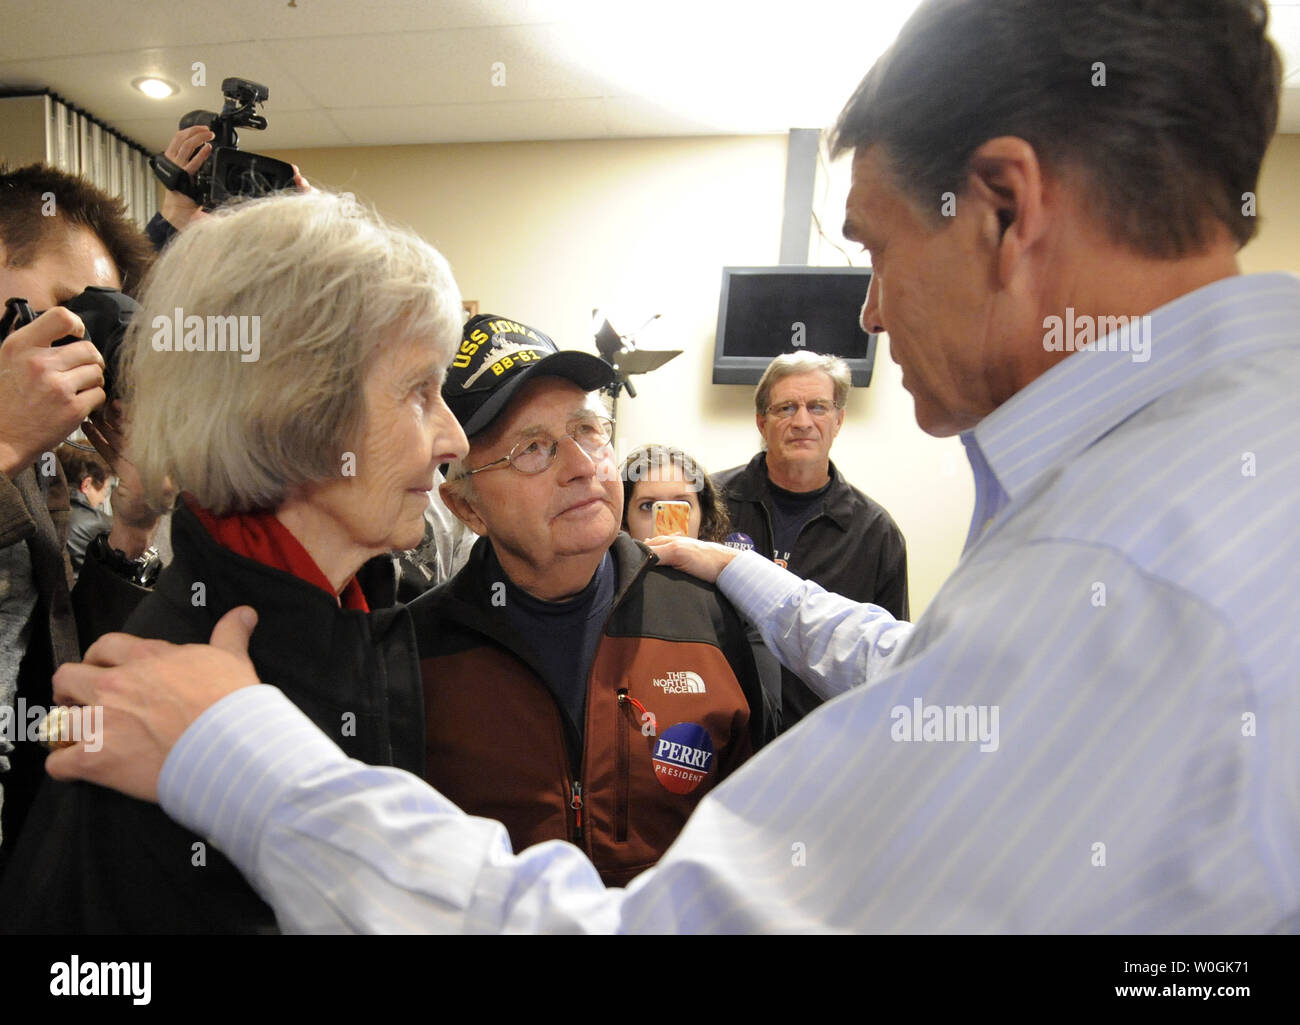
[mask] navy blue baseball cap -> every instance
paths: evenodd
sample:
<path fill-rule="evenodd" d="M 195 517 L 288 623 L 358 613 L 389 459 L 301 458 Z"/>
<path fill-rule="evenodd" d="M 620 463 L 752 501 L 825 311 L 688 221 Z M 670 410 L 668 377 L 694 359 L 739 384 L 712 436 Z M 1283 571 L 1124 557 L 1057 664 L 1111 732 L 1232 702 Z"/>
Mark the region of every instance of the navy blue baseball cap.
<path fill-rule="evenodd" d="M 540 376 L 557 376 L 571 381 L 585 391 L 595 391 L 612 383 L 614 376 L 612 366 L 596 356 L 576 350 L 560 350 L 551 338 L 536 329 L 510 319 L 491 314 L 483 314 L 470 319 L 464 327 L 461 344 L 442 387 L 443 398 L 459 422 L 467 437 L 473 437 L 488 427 L 525 383 Z"/>

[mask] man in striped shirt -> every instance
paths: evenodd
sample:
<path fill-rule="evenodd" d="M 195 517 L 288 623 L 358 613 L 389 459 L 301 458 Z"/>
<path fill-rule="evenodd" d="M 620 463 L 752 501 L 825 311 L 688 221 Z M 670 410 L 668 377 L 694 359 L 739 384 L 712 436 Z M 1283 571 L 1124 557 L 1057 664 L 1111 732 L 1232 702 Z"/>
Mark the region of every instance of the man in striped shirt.
<path fill-rule="evenodd" d="M 271 687 L 258 686 L 239 657 L 211 648 L 172 649 L 115 635 L 96 646 L 86 667 L 64 667 L 55 683 L 69 702 L 107 702 L 119 736 L 96 757 L 72 748 L 51 758 L 51 772 L 105 781 L 149 798 L 220 844 L 272 904 L 285 930 L 901 931 L 1166 932 L 1294 931 L 1300 927 L 1300 639 L 1300 282 L 1286 275 L 1239 276 L 1235 253 L 1253 234 L 1257 171 L 1276 123 L 1279 67 L 1261 2 L 928 0 L 865 79 L 837 123 L 834 148 L 855 153 L 846 234 L 871 250 L 874 271 L 862 326 L 886 332 L 925 431 L 963 438 L 976 480 L 976 506 L 963 559 L 914 628 L 792 577 L 758 556 L 672 538 L 655 543 L 663 560 L 716 581 L 790 667 L 831 700 L 707 797 L 658 866 L 622 889 L 606 889 L 576 848 L 549 842 L 514 855 L 500 825 L 467 816 L 410 776 L 350 763 Z M 230 615 L 213 639 L 238 652 L 250 628 Z"/>

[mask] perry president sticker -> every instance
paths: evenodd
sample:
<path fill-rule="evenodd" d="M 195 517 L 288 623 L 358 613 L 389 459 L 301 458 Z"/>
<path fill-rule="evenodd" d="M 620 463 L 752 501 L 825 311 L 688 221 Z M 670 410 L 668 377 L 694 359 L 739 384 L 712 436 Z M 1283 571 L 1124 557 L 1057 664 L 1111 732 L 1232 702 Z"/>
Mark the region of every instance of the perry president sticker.
<path fill-rule="evenodd" d="M 751 536 L 742 532 L 733 532 L 725 537 L 723 542 L 726 546 L 740 550 L 754 550 L 755 544 Z"/>
<path fill-rule="evenodd" d="M 687 794 L 697 788 L 710 771 L 715 753 L 708 731 L 696 723 L 678 723 L 666 729 L 654 740 L 652 755 L 656 780 L 674 794 Z"/>

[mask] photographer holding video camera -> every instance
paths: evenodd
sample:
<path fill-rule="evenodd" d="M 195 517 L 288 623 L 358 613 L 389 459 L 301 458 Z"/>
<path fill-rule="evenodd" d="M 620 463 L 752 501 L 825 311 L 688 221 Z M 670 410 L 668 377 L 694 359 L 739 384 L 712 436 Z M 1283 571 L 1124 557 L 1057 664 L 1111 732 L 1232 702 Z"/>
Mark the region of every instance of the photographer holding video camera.
<path fill-rule="evenodd" d="M 309 192 L 310 187 L 294 165 L 254 153 L 238 150 L 237 127 L 265 130 L 268 121 L 254 109 L 269 98 L 268 87 L 232 76 L 221 83 L 225 102 L 220 113 L 197 109 L 185 115 L 166 150 L 150 159 L 150 166 L 166 190 L 161 211 L 154 216 L 146 230 L 156 249 L 161 249 L 171 237 L 195 218 L 231 199 L 252 198 L 292 187 Z"/>
<path fill-rule="evenodd" d="M 0 865 L 13 842 L 42 773 L 44 753 L 39 744 L 9 742 L 25 734 L 26 723 L 12 714 L 19 697 L 30 707 L 50 705 L 50 675 L 61 662 L 79 659 L 83 646 L 100 633 L 119 627 L 147 590 L 135 582 L 157 520 L 143 502 L 133 466 L 118 455 L 123 446 L 116 414 L 106 403 L 102 326 L 86 341 L 88 324 L 101 318 L 88 310 L 106 301 L 114 312 L 131 301 L 105 289 L 136 290 L 153 257 L 147 241 L 130 223 L 121 204 L 79 178 L 41 165 L 11 171 L 0 166 L 0 301 L 21 300 L 6 306 L 6 326 L 0 337 L 0 712 L 11 726 L 0 735 Z M 83 421 L 85 431 L 121 482 L 114 499 L 115 517 L 112 532 L 95 539 L 75 590 L 65 547 L 70 506 L 67 482 L 52 450 Z M 84 316 L 62 304 L 82 307 Z"/>

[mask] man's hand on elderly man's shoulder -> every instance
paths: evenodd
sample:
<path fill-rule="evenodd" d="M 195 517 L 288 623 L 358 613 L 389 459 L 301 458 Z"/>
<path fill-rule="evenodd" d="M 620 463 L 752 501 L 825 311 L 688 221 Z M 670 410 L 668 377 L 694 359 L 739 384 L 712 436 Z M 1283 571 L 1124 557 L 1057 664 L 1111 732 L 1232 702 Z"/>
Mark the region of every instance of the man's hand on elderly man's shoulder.
<path fill-rule="evenodd" d="M 716 543 L 703 541 L 683 536 L 657 536 L 646 540 L 647 544 L 663 565 L 681 570 L 709 583 L 715 583 L 722 570 L 739 554 L 738 550 Z"/>

